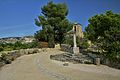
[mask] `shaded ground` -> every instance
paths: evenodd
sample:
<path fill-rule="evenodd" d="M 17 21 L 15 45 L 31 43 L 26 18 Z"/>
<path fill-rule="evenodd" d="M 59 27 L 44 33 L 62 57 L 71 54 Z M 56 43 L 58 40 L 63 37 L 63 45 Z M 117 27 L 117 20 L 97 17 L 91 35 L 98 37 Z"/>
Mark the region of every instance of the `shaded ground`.
<path fill-rule="evenodd" d="M 50 60 L 50 55 L 64 53 L 64 52 L 58 50 L 52 49 L 46 49 L 48 50 L 41 51 L 41 53 L 29 55 L 26 55 L 21 57 L 16 60 L 11 64 L 4 66 L 0 71 L 0 80 L 120 80 L 120 75 L 119 77 L 120 71 L 120 70 L 115 69 L 107 67 L 108 66 L 102 66 L 104 65 L 98 66 L 94 65 L 78 64 L 73 64 L 69 63 L 69 66 L 63 66 L 63 62 L 56 61 L 52 60 Z"/>

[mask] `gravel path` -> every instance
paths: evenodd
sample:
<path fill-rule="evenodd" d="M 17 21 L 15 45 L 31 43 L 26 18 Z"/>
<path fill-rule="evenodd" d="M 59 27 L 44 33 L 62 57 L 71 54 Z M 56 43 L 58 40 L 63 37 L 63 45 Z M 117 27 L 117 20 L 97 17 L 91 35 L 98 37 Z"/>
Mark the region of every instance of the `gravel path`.
<path fill-rule="evenodd" d="M 38 57 L 41 58 L 41 59 L 39 59 L 37 58 L 35 62 L 37 63 L 35 64 L 39 66 L 38 67 L 39 71 L 43 73 L 43 74 L 48 76 L 51 77 L 55 78 L 57 80 L 72 80 L 67 76 L 62 75 L 64 74 L 53 72 L 55 71 L 49 70 L 45 67 L 43 67 L 44 64 L 41 60 L 42 58 L 42 56 Z"/>
<path fill-rule="evenodd" d="M 63 66 L 63 62 L 56 61 L 52 60 L 50 60 L 49 56 L 52 54 L 59 54 L 64 52 L 54 49 L 49 49 L 45 50 L 45 49 L 41 51 L 42 52 L 37 54 L 27 55 L 23 56 L 14 61 L 13 63 L 5 66 L 0 70 L 0 80 L 120 80 L 120 75 L 119 77 L 120 71 L 120 70 L 115 69 L 107 67 L 108 66 L 102 66 L 104 65 L 98 66 L 93 65 L 77 64 L 73 64 L 69 63 L 69 66 Z"/>

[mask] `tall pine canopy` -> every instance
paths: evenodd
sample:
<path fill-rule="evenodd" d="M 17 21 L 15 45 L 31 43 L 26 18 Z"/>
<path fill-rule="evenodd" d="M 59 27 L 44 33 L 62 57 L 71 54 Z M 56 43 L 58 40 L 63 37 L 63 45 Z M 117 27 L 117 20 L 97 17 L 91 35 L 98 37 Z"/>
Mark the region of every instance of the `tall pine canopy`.
<path fill-rule="evenodd" d="M 54 42 L 62 43 L 62 42 L 64 39 L 64 35 L 67 31 L 71 29 L 72 25 L 66 17 L 68 14 L 68 9 L 66 5 L 67 4 L 64 4 L 60 3 L 56 4 L 51 1 L 46 4 L 48 5 L 44 5 L 41 9 L 43 11 L 41 12 L 42 14 L 37 17 L 39 18 L 35 19 L 35 24 L 40 27 L 42 27 L 42 30 L 38 31 L 35 35 L 38 40 L 42 40 L 41 39 L 45 41 L 49 41 L 47 42 L 54 45 L 56 43 Z"/>

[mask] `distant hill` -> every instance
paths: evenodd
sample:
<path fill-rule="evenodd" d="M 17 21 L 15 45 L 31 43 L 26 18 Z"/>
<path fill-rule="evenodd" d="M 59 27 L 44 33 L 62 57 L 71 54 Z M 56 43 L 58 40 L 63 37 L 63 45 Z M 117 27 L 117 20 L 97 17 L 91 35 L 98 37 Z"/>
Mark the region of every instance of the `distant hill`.
<path fill-rule="evenodd" d="M 16 41 L 20 41 L 24 43 L 28 43 L 33 41 L 34 40 L 35 40 L 34 36 L 24 36 L 22 37 L 12 37 L 0 38 L 0 43 L 15 43 Z"/>

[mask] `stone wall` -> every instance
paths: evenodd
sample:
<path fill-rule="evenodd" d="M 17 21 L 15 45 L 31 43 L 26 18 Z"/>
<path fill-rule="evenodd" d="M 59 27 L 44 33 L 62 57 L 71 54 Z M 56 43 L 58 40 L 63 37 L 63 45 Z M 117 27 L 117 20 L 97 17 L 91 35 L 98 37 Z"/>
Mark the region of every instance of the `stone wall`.
<path fill-rule="evenodd" d="M 111 67 L 115 68 L 120 69 L 120 60 L 116 61 L 111 60 L 105 57 L 102 57 L 101 59 L 101 63 L 110 67 Z"/>
<path fill-rule="evenodd" d="M 120 61 L 111 61 L 103 56 L 101 55 L 94 54 L 86 52 L 84 53 L 83 54 L 83 55 L 87 55 L 89 58 L 93 59 L 93 63 L 97 65 L 100 65 L 101 64 L 109 66 L 115 68 L 120 69 Z M 69 45 L 65 44 L 61 44 L 61 50 L 68 52 L 73 53 L 72 51 L 72 47 Z M 81 52 L 82 54 L 82 50 L 80 50 Z"/>
<path fill-rule="evenodd" d="M 9 64 L 17 58 L 24 55 L 33 54 L 38 53 L 42 51 L 44 51 L 44 49 L 33 48 L 31 49 L 23 49 L 11 51 L 4 52 L 4 54 L 2 51 L 0 58 L 0 67 L 4 66 L 5 64 Z"/>
<path fill-rule="evenodd" d="M 30 49 L 23 49 L 10 51 L 4 51 L 0 53 L 0 54 L 4 54 L 2 53 L 7 54 L 9 54 L 14 53 L 12 54 L 17 53 L 21 54 L 19 55 L 31 54 L 40 52 L 41 49 L 36 48 L 32 48 Z M 1 55 L 0 56 L 1 58 Z"/>

